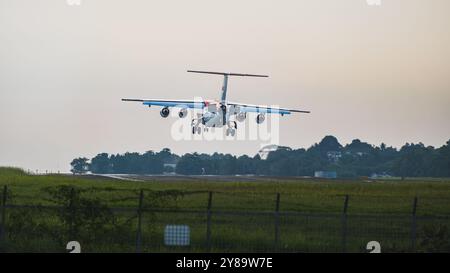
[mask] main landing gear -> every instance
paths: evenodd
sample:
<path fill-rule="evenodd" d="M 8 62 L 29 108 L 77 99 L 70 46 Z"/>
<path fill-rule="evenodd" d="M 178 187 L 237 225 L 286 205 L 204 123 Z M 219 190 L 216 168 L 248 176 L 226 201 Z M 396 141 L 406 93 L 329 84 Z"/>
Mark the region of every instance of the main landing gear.
<path fill-rule="evenodd" d="M 196 134 L 201 134 L 201 127 L 197 126 L 196 127 L 192 127 L 192 134 L 198 133 Z"/>
<path fill-rule="evenodd" d="M 234 137 L 236 133 L 237 127 L 237 123 L 236 121 L 232 121 L 228 123 L 228 129 L 227 127 L 225 134 L 226 132 L 226 136 L 230 136 Z"/>
<path fill-rule="evenodd" d="M 237 122 L 235 121 L 230 121 L 228 124 L 228 126 L 225 132 L 226 136 L 230 136 L 234 137 L 236 134 L 237 126 Z M 200 120 L 194 119 L 192 121 L 192 134 L 200 134 L 202 133 L 201 122 L 198 121 Z M 212 132 L 214 132 L 214 127 L 215 126 L 207 128 L 209 127 L 204 126 L 203 132 L 208 132 L 210 128 L 211 128 Z"/>
<path fill-rule="evenodd" d="M 191 125 L 192 127 L 192 134 L 198 133 L 196 134 L 201 134 L 201 130 L 202 131 L 200 126 L 201 124 L 201 119 L 192 119 Z"/>

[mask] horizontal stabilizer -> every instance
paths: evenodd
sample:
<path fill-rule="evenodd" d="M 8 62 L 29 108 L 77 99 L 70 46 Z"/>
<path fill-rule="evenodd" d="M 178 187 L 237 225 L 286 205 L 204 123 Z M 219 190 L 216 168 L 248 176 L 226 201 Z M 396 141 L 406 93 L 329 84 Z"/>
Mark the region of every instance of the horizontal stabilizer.
<path fill-rule="evenodd" d="M 231 73 L 219 72 L 205 71 L 187 70 L 187 72 L 194 73 L 212 74 L 218 75 L 229 76 L 240 76 L 257 77 L 268 77 L 268 75 L 263 75 L 249 74 Z"/>

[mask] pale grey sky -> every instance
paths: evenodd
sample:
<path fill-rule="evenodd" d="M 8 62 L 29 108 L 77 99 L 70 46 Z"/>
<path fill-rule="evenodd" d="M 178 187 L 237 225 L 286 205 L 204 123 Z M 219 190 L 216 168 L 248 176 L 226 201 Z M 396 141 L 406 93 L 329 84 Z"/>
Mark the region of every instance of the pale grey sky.
<path fill-rule="evenodd" d="M 365 0 L 284 0 L 231 0 L 225 1 L 203 0 L 178 1 L 110 0 L 81 0 L 81 6 L 68 6 L 66 0 L 0 0 L 0 165 L 17 166 L 33 169 L 68 171 L 71 159 L 78 156 L 91 157 L 100 152 L 119 153 L 134 151 L 158 150 L 167 147 L 180 154 L 187 152 L 227 152 L 235 154 L 255 154 L 261 143 L 240 141 L 228 142 L 172 141 L 170 133 L 172 123 L 159 117 L 158 110 L 120 102 L 121 97 L 188 99 L 195 97 L 217 98 L 221 83 L 221 77 L 187 74 L 186 69 L 195 69 L 268 74 L 269 79 L 235 78 L 229 82 L 229 100 L 258 104 L 271 104 L 311 110 L 311 115 L 292 115 L 281 119 L 280 143 L 294 148 L 308 147 L 328 134 L 334 135 L 344 144 L 357 137 L 372 144 L 386 143 L 398 147 L 407 142 L 423 142 L 428 145 L 441 146 L 450 138 L 450 15 L 450 0 L 383 0 L 380 7 L 368 6 Z"/>

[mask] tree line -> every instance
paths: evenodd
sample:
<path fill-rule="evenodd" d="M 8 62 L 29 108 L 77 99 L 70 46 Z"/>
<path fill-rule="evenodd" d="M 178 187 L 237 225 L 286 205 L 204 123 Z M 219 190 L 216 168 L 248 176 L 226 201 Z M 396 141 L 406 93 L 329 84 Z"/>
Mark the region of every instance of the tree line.
<path fill-rule="evenodd" d="M 138 153 L 113 154 L 101 153 L 91 159 L 83 157 L 74 159 L 71 163 L 73 173 L 80 173 L 91 172 L 97 174 L 160 174 L 171 172 L 188 175 L 259 175 L 282 176 L 313 176 L 315 171 L 335 171 L 339 177 L 347 177 L 370 176 L 374 174 L 404 177 L 450 177 L 450 140 L 440 148 L 436 148 L 422 144 L 407 143 L 399 149 L 387 146 L 383 143 L 377 146 L 356 139 L 343 147 L 334 136 L 326 136 L 321 141 L 306 149 L 292 149 L 288 147 L 280 147 L 276 150 L 268 153 L 267 158 L 262 159 L 259 153 L 252 157 L 244 155 L 238 157 L 230 154 L 216 153 L 212 154 L 188 153 L 181 156 L 175 154 L 166 148 L 158 152 L 148 151 L 142 154 Z"/>

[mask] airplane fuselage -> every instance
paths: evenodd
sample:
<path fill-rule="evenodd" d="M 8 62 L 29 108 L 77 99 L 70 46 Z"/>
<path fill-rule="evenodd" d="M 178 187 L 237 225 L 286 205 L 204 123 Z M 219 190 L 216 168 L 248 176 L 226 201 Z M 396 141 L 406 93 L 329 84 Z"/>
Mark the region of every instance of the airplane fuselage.
<path fill-rule="evenodd" d="M 271 107 L 263 105 L 255 105 L 239 103 L 227 101 L 228 76 L 234 76 L 257 77 L 269 77 L 265 75 L 230 73 L 203 71 L 196 71 L 188 70 L 188 72 L 208 74 L 222 75 L 224 79 L 220 95 L 220 100 L 207 100 L 203 101 L 189 100 L 160 100 L 152 99 L 148 100 L 138 99 L 121 99 L 124 101 L 140 102 L 147 106 L 162 106 L 160 114 L 163 118 L 167 118 L 170 113 L 170 108 L 179 108 L 178 117 L 185 118 L 188 114 L 188 109 L 201 109 L 203 113 L 198 113 L 196 118 L 192 118 L 192 133 L 201 133 L 201 126 L 204 126 L 206 131 L 208 127 L 227 127 L 226 131 L 226 135 L 234 136 L 237 128 L 237 121 L 242 122 L 246 119 L 248 113 L 256 113 L 256 123 L 261 124 L 265 119 L 265 114 L 278 114 L 282 116 L 290 114 L 293 112 L 304 113 L 309 113 L 309 111 Z"/>

